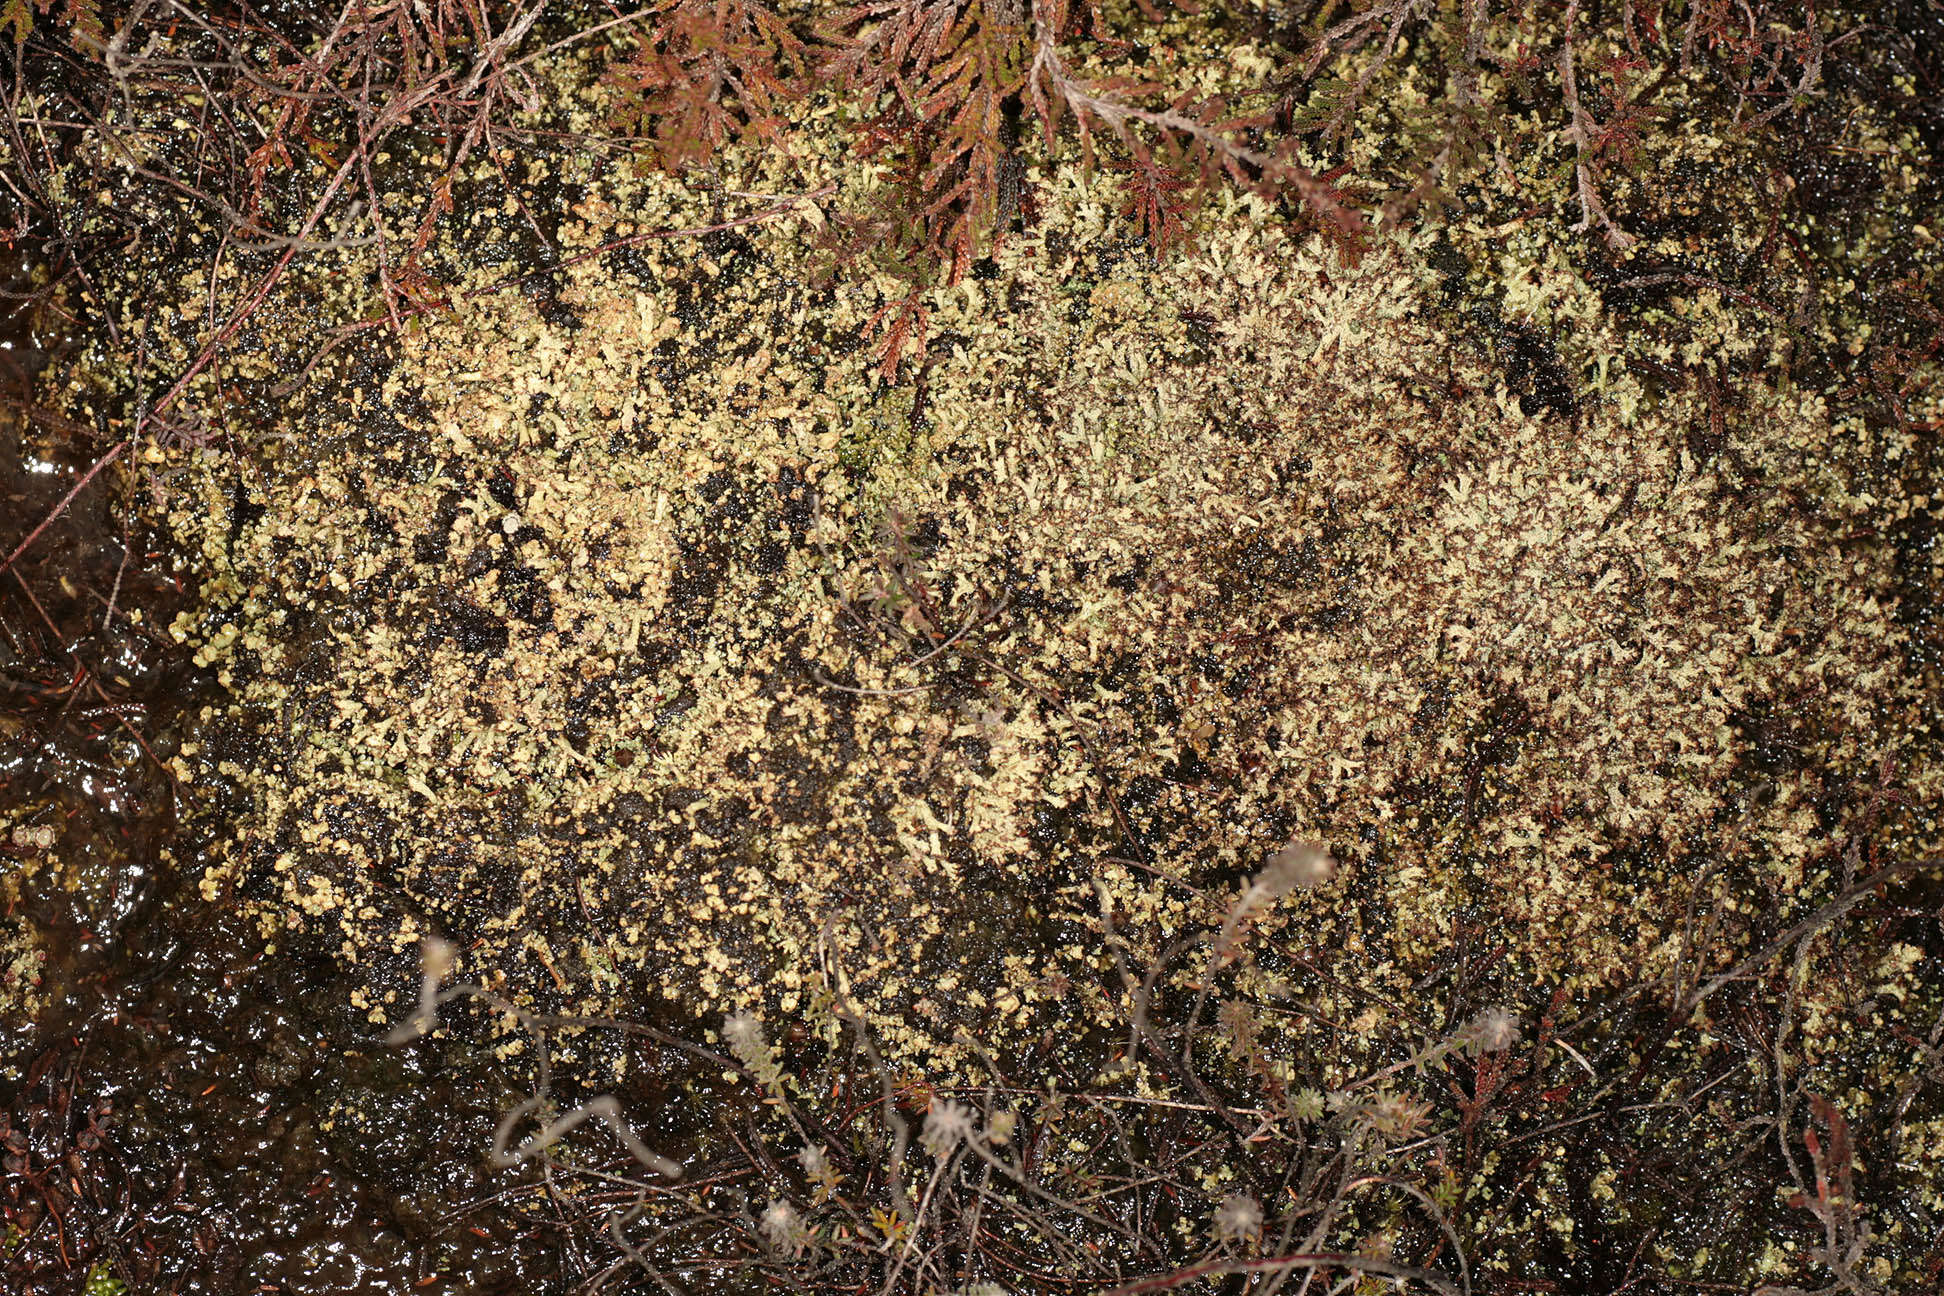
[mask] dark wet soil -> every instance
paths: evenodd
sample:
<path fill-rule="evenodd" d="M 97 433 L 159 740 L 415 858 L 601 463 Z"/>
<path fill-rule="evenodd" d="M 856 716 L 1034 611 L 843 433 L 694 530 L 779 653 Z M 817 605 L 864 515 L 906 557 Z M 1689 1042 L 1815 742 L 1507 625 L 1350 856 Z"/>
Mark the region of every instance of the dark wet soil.
<path fill-rule="evenodd" d="M 176 837 L 178 789 L 165 765 L 207 687 L 160 631 L 184 594 L 140 536 L 120 531 L 122 480 L 103 470 L 0 579 L 0 792 L 32 831 L 53 831 L 58 883 L 28 886 L 14 913 L 41 936 L 39 1020 L 0 1015 L 1 1291 L 27 1293 L 332 1291 L 546 1292 L 564 1268 L 549 1221 L 532 1219 L 515 1176 L 489 1180 L 482 1155 L 519 1079 L 489 1056 L 474 1063 L 464 1046 L 387 1049 L 349 1002 L 351 988 L 324 950 L 298 950 L 264 963 L 261 935 L 206 905 L 168 854 L 197 855 Z M 15 323 L 0 340 L 0 559 L 13 552 L 114 442 L 31 404 L 31 375 L 66 345 Z M 34 848 L 9 834 L 0 840 L 0 868 L 24 868 Z"/>
<path fill-rule="evenodd" d="M 448 1014 L 451 1038 L 391 1048 L 351 1001 L 361 985 L 320 943 L 288 939 L 266 960 L 262 932 L 198 894 L 196 832 L 177 817 L 183 792 L 166 766 L 214 685 L 159 631 L 186 599 L 160 554 L 118 528 L 128 483 L 102 471 L 0 579 L 0 796 L 31 830 L 52 830 L 57 873 L 36 875 L 7 914 L 41 935 L 37 1018 L 0 1017 L 0 1292 L 30 1294 L 333 1292 L 543 1293 L 563 1290 L 591 1267 L 582 1249 L 615 1203 L 583 1194 L 570 1222 L 536 1175 L 490 1171 L 485 1158 L 499 1117 L 529 1095 L 531 1056 L 502 1061 L 484 1015 Z M 0 409 L 0 559 L 40 524 L 113 441 L 40 410 Z M 637 1044 L 621 1096 L 631 1113 L 657 1109 L 660 1055 Z M 1 352 L 15 405 L 49 350 L 17 328 Z M 0 831 L 0 869 L 25 868 L 38 851 Z M 663 1147 L 694 1146 L 666 1120 L 641 1127 Z M 613 1036 L 581 1045 L 606 1060 L 629 1043 Z"/>

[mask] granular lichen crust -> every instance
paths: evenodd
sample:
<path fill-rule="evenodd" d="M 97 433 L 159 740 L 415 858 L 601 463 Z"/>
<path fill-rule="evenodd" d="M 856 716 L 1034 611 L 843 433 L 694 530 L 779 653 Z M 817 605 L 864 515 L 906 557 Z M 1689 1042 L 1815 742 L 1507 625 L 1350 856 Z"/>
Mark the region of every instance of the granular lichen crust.
<path fill-rule="evenodd" d="M 48 865 L 47 855 L 58 836 L 51 824 L 14 822 L 11 817 L 0 817 L 0 850 L 7 858 L 7 866 L 0 874 L 0 961 L 0 1020 L 31 1021 L 47 1007 L 49 998 L 42 978 L 49 956 L 44 933 L 20 909 L 29 889 Z"/>
<path fill-rule="evenodd" d="M 252 905 L 270 937 L 289 924 L 336 931 L 346 959 L 398 954 L 433 929 L 460 939 L 468 968 L 538 1001 L 603 1011 L 646 989 L 705 1013 L 746 1006 L 798 1013 L 839 976 L 903 1053 L 964 1057 L 959 1031 L 1020 1040 L 1081 1010 L 1062 998 L 1103 967 L 1095 879 L 1144 941 L 1220 920 L 1235 878 L 1294 835 L 1324 839 L 1352 868 L 1285 914 L 1286 938 L 1365 956 L 1372 985 L 1409 985 L 1466 915 L 1495 922 L 1517 965 L 1538 982 L 1590 987 L 1669 969 L 1689 904 L 1750 885 L 1798 889 L 1830 865 L 1821 779 L 1868 776 L 1922 706 L 1902 680 L 1887 567 L 1844 542 L 1846 437 L 1813 392 L 1754 382 L 1726 426 L 1702 389 L 1652 390 L 1631 371 L 1594 290 L 1554 259 L 1523 268 L 1524 290 L 1609 362 L 1573 414 L 1528 406 L 1439 304 L 1424 240 L 1380 240 L 1354 264 L 1273 226 L 1251 200 L 1214 210 L 1199 253 L 1157 265 L 1124 240 L 1099 186 L 1061 174 L 1035 177 L 1048 211 L 980 277 L 934 294 L 930 353 L 895 386 L 854 339 L 880 299 L 871 284 L 823 282 L 811 221 L 772 221 L 703 240 L 651 241 L 557 271 L 551 292 L 480 291 L 426 325 L 254 470 L 195 454 L 170 524 L 207 561 L 205 610 L 177 628 L 228 681 L 269 759 L 215 770 L 186 748 L 182 776 L 233 778 L 249 804 L 244 830 L 204 877 L 205 894 Z M 699 202 L 665 179 L 590 179 L 563 249 L 706 222 Z"/>
<path fill-rule="evenodd" d="M 236 1193 L 272 1162 L 352 1264 L 310 1137 L 417 1242 L 406 1281 L 468 1282 L 422 1222 L 469 1226 L 441 1124 L 520 1187 L 476 1198 L 552 1229 L 591 1281 L 745 1271 L 822 1287 L 916 1291 L 1163 1286 L 1326 1255 L 1304 1282 L 1402 1286 L 1915 1290 L 1938 1272 L 1940 769 L 1938 172 L 1914 7 L 1361 5 L 1282 8 L 912 2 L 846 11 L 670 0 L 628 17 L 517 3 L 501 39 L 387 67 L 386 41 L 454 18 L 436 6 L 348 7 L 321 45 L 247 48 L 264 31 L 124 25 L 93 98 L 44 94 L 81 62 L 16 79 L 42 158 L 16 187 L 58 213 L 50 306 L 103 320 L 49 407 L 113 445 L 97 479 L 180 582 L 153 600 L 42 568 L 5 577 L 73 600 L 0 625 L 0 676 L 39 716 L 0 723 L 1 774 L 41 763 L 87 796 L 1 808 L 0 1010 L 58 1023 L 74 1057 L 152 1034 L 159 1081 L 114 1084 L 142 1131 L 162 1109 L 251 1134 Z M 92 749 L 181 776 L 174 869 L 95 850 Z M 118 603 L 170 628 L 197 672 L 147 716 L 97 685 L 65 626 L 110 627 Z M 85 1175 L 56 1214 L 30 1151 L 12 1196 L 42 1193 L 63 1273 L 88 1264 Z M 74 950 L 125 944 L 114 963 L 186 969 L 126 995 Z M 772 52 L 807 74 L 748 122 Z M 111 1254 L 157 1250 L 98 1211 Z M 893 78 L 845 73 L 874 44 Z M 280 74 L 326 92 L 275 105 Z M 257 131 L 227 165 L 219 124 Z M 212 935 L 177 942 L 177 905 Z"/>

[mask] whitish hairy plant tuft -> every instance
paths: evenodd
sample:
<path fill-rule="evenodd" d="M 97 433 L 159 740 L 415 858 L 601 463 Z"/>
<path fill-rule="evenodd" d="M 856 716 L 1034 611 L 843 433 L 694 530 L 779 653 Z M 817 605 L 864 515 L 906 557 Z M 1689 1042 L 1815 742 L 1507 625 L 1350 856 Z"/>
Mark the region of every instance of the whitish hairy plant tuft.
<path fill-rule="evenodd" d="M 920 1142 L 933 1156 L 942 1158 L 948 1155 L 961 1143 L 970 1139 L 974 1129 L 972 1112 L 968 1107 L 951 1101 L 934 1099 L 927 1115 Z"/>
<path fill-rule="evenodd" d="M 1232 1194 L 1225 1198 L 1215 1211 L 1212 1222 L 1212 1230 L 1219 1241 L 1235 1241 L 1252 1239 L 1257 1235 L 1263 1223 L 1264 1215 L 1260 1203 L 1253 1197 L 1242 1194 Z"/>
<path fill-rule="evenodd" d="M 1214 944 L 1211 967 L 1227 962 L 1235 953 L 1237 941 L 1244 924 L 1261 908 L 1277 898 L 1297 890 L 1317 887 L 1333 878 L 1337 871 L 1337 863 L 1319 847 L 1305 842 L 1291 842 L 1271 856 L 1234 903 Z"/>
<path fill-rule="evenodd" d="M 828 1155 L 822 1146 L 813 1143 L 804 1147 L 798 1155 L 798 1159 L 806 1175 L 815 1187 L 815 1202 L 820 1203 L 833 1197 L 842 1177 L 832 1165 Z"/>
<path fill-rule="evenodd" d="M 736 1013 L 727 1018 L 722 1031 L 733 1057 L 746 1068 L 762 1087 L 779 1099 L 784 1097 L 781 1062 L 774 1047 L 766 1039 L 759 1019 L 748 1013 Z"/>
<path fill-rule="evenodd" d="M 1331 880 L 1337 872 L 1337 864 L 1326 852 L 1311 844 L 1303 842 L 1292 842 L 1274 854 L 1257 876 L 1254 885 L 1264 898 L 1279 896 L 1300 889 L 1314 888 Z"/>
<path fill-rule="evenodd" d="M 800 1213 L 786 1201 L 777 1200 L 771 1202 L 761 1217 L 760 1224 L 765 1240 L 778 1252 L 793 1253 L 801 1249 L 808 1237 L 808 1232 Z"/>
<path fill-rule="evenodd" d="M 1474 1053 L 1502 1052 L 1516 1045 L 1522 1034 L 1518 1018 L 1503 1007 L 1493 1006 L 1482 1010 L 1474 1016 L 1464 1029 L 1463 1036 Z"/>

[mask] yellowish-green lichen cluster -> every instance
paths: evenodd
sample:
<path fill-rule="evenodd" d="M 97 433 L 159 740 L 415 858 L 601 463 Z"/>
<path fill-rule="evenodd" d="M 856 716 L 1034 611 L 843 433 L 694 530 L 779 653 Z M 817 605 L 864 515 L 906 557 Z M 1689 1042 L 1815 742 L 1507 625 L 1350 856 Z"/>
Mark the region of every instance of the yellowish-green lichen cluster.
<path fill-rule="evenodd" d="M 1831 182 L 1814 153 L 1708 124 L 1722 91 L 1700 64 L 1633 82 L 1626 37 L 1581 29 L 1576 56 L 1600 121 L 1591 209 L 1559 103 L 1521 83 L 1563 33 L 1538 11 L 1481 35 L 1477 63 L 1460 57 L 1457 21 L 1362 46 L 1336 69 L 1370 91 L 1343 133 L 1293 126 L 1315 171 L 1414 192 L 1362 240 L 1320 241 L 1313 213 L 1218 191 L 1181 254 L 1157 263 L 1130 228 L 1121 175 L 1083 173 L 1026 131 L 1023 225 L 964 281 L 925 295 L 925 340 L 889 380 L 872 335 L 915 280 L 831 263 L 892 179 L 828 101 L 796 103 L 783 148 L 729 151 L 689 185 L 598 161 L 609 107 L 589 41 L 531 63 L 571 148 L 474 157 L 399 309 L 445 301 L 391 334 L 376 284 L 401 270 L 361 241 L 303 260 L 139 442 L 137 480 L 197 593 L 172 630 L 223 693 L 169 754 L 215 844 L 179 862 L 274 945 L 299 932 L 365 973 L 350 1003 L 381 1025 L 412 1011 L 422 937 L 454 938 L 461 971 L 527 1005 L 666 1022 L 653 998 L 712 1022 L 778 1118 L 828 1101 L 810 1060 L 854 1003 L 914 1094 L 1015 1061 L 1045 1183 L 1093 1202 L 1104 1144 L 1060 1116 L 1059 1086 L 1159 1110 L 1262 1120 L 1249 1145 L 1340 1159 L 1346 1184 L 1423 1187 L 1482 1267 L 1511 1273 L 1600 1244 L 1697 1283 L 1799 1278 L 1810 1262 L 1798 1238 L 1735 1255 L 1719 1239 L 1800 1215 L 1747 1151 L 1802 1139 L 1812 1092 L 1861 1121 L 1896 1110 L 1894 1183 L 1918 1182 L 1944 1155 L 1908 1066 L 1934 1060 L 1943 1006 L 1912 907 L 1797 941 L 1776 934 L 1881 866 L 1936 856 L 1936 634 L 1910 604 L 1940 586 L 1944 549 L 1914 541 L 1944 510 L 1920 463 L 1940 418 L 1932 359 L 1874 336 L 1864 268 L 1935 237 L 1912 221 L 1925 145 L 1880 104 L 1809 116 L 1880 181 L 1882 204 L 1822 220 L 1773 196 Z M 1215 6 L 1148 24 L 1143 75 L 1247 114 L 1317 109 L 1274 103 L 1289 51 L 1235 38 Z M 154 295 L 122 287 L 123 326 L 161 373 L 184 375 L 273 254 L 227 250 Z M 0 1004 L 28 992 L 47 940 L 14 911 L 29 886 L 82 891 L 39 821 L 1 824 Z M 1328 1241 L 1383 1257 L 1422 1219 L 1373 1193 L 1345 1207 Z M 409 230 L 426 210 L 403 131 L 374 160 L 387 227 Z M 1683 1217 L 1681 1180 L 1743 1166 L 1738 1222 Z M 1324 842 L 1335 858 L 1303 891 L 1250 878 L 1288 841 Z M 569 1030 L 552 1061 L 603 1087 L 626 1071 L 626 1052 Z M 1216 1138 L 1178 1172 L 1213 1198 L 1245 1185 Z M 1919 1249 L 1904 1216 L 1856 1271 L 1890 1283 Z M 1076 42 L 1070 67 L 1090 79 L 1128 73 L 1128 48 Z M 372 1120 L 362 1089 L 325 1100 L 321 1130 Z M 1479 1047 L 1477 1003 L 1511 1043 Z"/>
<path fill-rule="evenodd" d="M 1280 921 L 1284 941 L 1354 959 L 1370 991 L 1402 991 L 1447 947 L 1459 914 L 1492 921 L 1528 977 L 1583 988 L 1672 969 L 1685 914 L 1746 887 L 1807 888 L 1838 861 L 1815 806 L 1833 772 L 1862 780 L 1925 723 L 1905 684 L 1885 558 L 1841 539 L 1878 502 L 1844 493 L 1856 430 L 1781 380 L 1751 383 L 1707 450 L 1705 392 L 1648 390 L 1591 288 L 1551 255 L 1504 274 L 1603 364 L 1576 417 L 1529 412 L 1437 302 L 1424 239 L 1382 238 L 1354 264 L 1277 229 L 1252 199 L 1219 203 L 1195 253 L 1157 265 L 1126 240 L 1105 185 L 1061 171 L 1033 176 L 1045 212 L 983 275 L 933 294 L 929 353 L 888 386 L 857 335 L 882 298 L 874 284 L 822 279 L 812 214 L 584 259 L 532 294 L 477 271 L 463 296 L 251 470 L 218 453 L 189 454 L 169 525 L 206 563 L 204 608 L 177 628 L 226 678 L 261 742 L 253 763 L 183 751 L 182 777 L 234 779 L 250 809 L 204 891 L 254 906 L 265 926 L 335 930 L 346 959 L 399 952 L 433 928 L 462 938 L 467 969 L 521 993 L 598 1010 L 647 985 L 697 1011 L 804 1012 L 840 978 L 902 1053 L 962 1057 L 959 1030 L 1016 1040 L 1077 1014 L 1112 1016 L 1092 986 L 1105 962 L 1094 879 L 1145 943 L 1221 918 L 1236 878 L 1293 835 L 1326 839 L 1352 868 Z M 666 179 L 591 175 L 560 241 L 570 254 L 653 230 L 707 224 L 705 203 Z M 864 183 L 813 121 L 813 179 Z M 1777 732 L 1800 754 L 1756 777 L 1756 747 Z"/>
<path fill-rule="evenodd" d="M 49 956 L 44 933 L 21 909 L 39 878 L 48 871 L 50 849 L 56 842 L 56 833 L 50 825 L 11 821 L 10 816 L 0 816 L 0 851 L 4 851 L 8 861 L 0 873 L 0 1015 L 10 1020 L 31 1021 L 46 1007 L 48 998 L 43 976 Z"/>
<path fill-rule="evenodd" d="M 715 1022 L 772 1099 L 814 1099 L 791 1066 L 855 1003 L 892 1060 L 939 1084 L 982 1070 L 980 1048 L 1135 1102 L 1202 1098 L 1125 1042 L 1139 975 L 1179 941 L 1146 1009 L 1174 1029 L 1195 1002 L 1197 1064 L 1295 1130 L 1325 1125 L 1389 1150 L 1446 1207 L 1500 1230 L 1488 1263 L 1507 1269 L 1594 1221 L 1699 1282 L 1799 1271 L 1800 1247 L 1724 1258 L 1614 1164 L 1689 1139 L 1688 1167 L 1735 1163 L 1785 1077 L 1857 1114 L 1881 1103 L 1941 1007 L 1915 943 L 1812 941 L 1790 967 L 1775 1048 L 1753 1048 L 1741 980 L 1695 1007 L 1698 988 L 1876 866 L 1937 851 L 1936 674 L 1901 602 L 1944 558 L 1886 538 L 1940 512 L 1909 466 L 1941 411 L 1919 383 L 1895 419 L 1868 419 L 1814 358 L 1874 345 L 1841 276 L 1795 290 L 1776 256 L 1752 293 L 1727 268 L 1815 229 L 1779 219 L 1732 178 L 1769 170 L 1749 135 L 1660 130 L 1643 141 L 1640 177 L 1605 176 L 1611 219 L 1639 241 L 1573 233 L 1572 151 L 1503 76 L 1483 70 L 1473 88 L 1501 132 L 1450 210 L 1343 250 L 1254 198 L 1216 197 L 1184 253 L 1157 263 L 1128 227 L 1114 174 L 1083 175 L 1027 139 L 1029 219 L 968 279 L 927 295 L 927 342 L 887 381 L 870 324 L 910 283 L 831 266 L 829 219 L 883 194 L 886 168 L 856 154 L 833 105 L 801 105 L 786 149 L 726 155 L 712 193 L 565 152 L 523 159 L 523 199 L 477 159 L 434 265 L 450 307 L 341 343 L 338 325 L 379 322 L 375 253 L 353 246 L 293 270 L 138 458 L 198 597 L 173 630 L 224 690 L 171 762 L 221 830 L 192 868 L 208 901 L 252 914 L 268 943 L 301 931 L 369 974 L 351 1002 L 378 1024 L 411 1011 L 421 937 L 455 939 L 462 971 L 529 1005 L 642 1018 L 654 997 Z M 1455 1148 L 1445 1086 L 1466 1043 L 1453 1006 L 1488 985 L 1531 1046 L 1526 1119 L 1519 1150 Z M 210 300 L 247 293 L 261 269 L 226 261 L 165 291 L 151 330 L 158 364 L 182 373 L 213 329 Z M 1410 65 L 1342 146 L 1353 177 L 1384 174 L 1444 96 Z M 1263 47 L 1205 58 L 1206 23 L 1176 15 L 1156 74 L 1216 94 L 1269 74 Z M 1238 910 L 1238 888 L 1291 839 L 1324 841 L 1343 866 L 1313 890 Z M 1578 1200 L 1580 1080 L 1611 1107 L 1630 1067 L 1644 1100 L 1604 1116 L 1590 1204 Z M 577 131 L 598 125 L 603 97 L 578 53 L 538 65 Z M 605 1084 L 625 1063 L 588 1040 L 555 1038 L 556 1059 Z M 1044 1164 L 1079 1196 L 1093 1146 L 1069 1132 Z M 1863 107 L 1843 127 L 1854 149 L 1916 149 Z M 291 405 L 260 399 L 323 347 L 313 385 Z M 1909 1167 L 1938 1160 L 1938 1132 L 1912 1120 L 1900 1152 Z M 1652 106 L 1677 121 L 1707 87 L 1671 77 Z M 1660 1050 L 1636 1017 L 1685 991 Z M 1376 1204 L 1343 1217 L 1379 1243 L 1398 1216 Z M 386 194 L 387 221 L 407 226 L 424 195 Z M 1233 1163 L 1194 1170 L 1211 1195 L 1237 1186 Z M 1858 261 L 1899 236 L 1860 221 Z M 357 1098 L 334 1103 L 323 1126 L 368 1119 Z M 664 238 L 767 207 L 761 220 Z M 1588 36 L 1588 66 L 1621 49 Z"/>

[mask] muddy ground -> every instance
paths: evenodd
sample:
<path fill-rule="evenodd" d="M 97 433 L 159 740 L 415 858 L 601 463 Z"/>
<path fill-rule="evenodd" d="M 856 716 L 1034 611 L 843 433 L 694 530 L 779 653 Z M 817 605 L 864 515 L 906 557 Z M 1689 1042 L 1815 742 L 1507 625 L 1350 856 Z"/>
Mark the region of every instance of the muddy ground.
<path fill-rule="evenodd" d="M 867 343 L 896 282 L 828 274 L 828 219 L 880 181 L 829 120 L 807 119 L 793 153 L 735 155 L 737 197 L 545 148 L 473 167 L 411 328 L 388 329 L 375 250 L 349 242 L 288 274 L 151 437 L 116 451 L 158 380 L 194 365 L 217 297 L 246 295 L 275 253 L 111 262 L 100 319 L 17 314 L 0 355 L 0 545 L 21 557 L 0 580 L 0 959 L 6 1281 L 31 1292 L 751 1290 L 1092 1290 L 1201 1265 L 1234 1270 L 1305 1242 L 1354 1274 L 1474 1291 L 1923 1290 L 1944 1264 L 1939 695 L 1939 570 L 1935 102 L 1832 73 L 1833 93 L 1782 143 L 1668 129 L 1609 196 L 1629 251 L 1576 229 L 1559 154 L 1515 156 L 1425 227 L 1346 252 L 1257 198 L 1215 201 L 1187 251 L 1157 259 L 1117 216 L 1108 177 L 1035 166 L 1015 236 L 930 299 L 930 346 L 892 376 Z M 494 1168 L 512 1136 L 605 1095 L 681 1184 L 590 1124 L 545 1155 Z M 577 131 L 604 120 L 603 83 L 570 61 L 548 71 Z M 424 938 L 451 943 L 436 970 L 485 991 L 421 1016 Z M 1661 87 L 1671 121 L 1707 100 L 1701 81 Z M 1331 859 L 1296 881 L 1292 840 Z"/>

